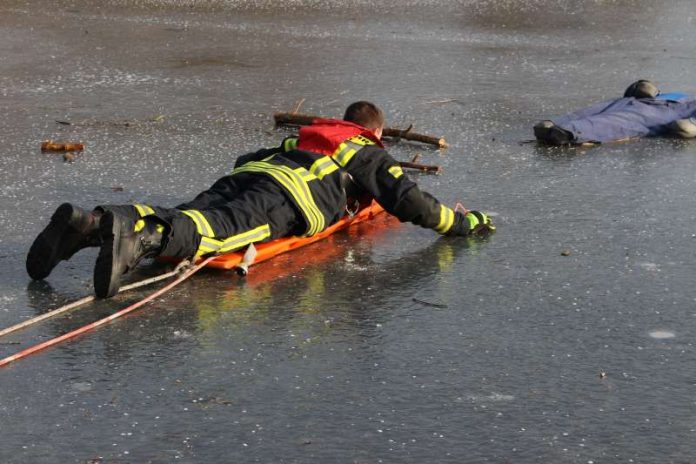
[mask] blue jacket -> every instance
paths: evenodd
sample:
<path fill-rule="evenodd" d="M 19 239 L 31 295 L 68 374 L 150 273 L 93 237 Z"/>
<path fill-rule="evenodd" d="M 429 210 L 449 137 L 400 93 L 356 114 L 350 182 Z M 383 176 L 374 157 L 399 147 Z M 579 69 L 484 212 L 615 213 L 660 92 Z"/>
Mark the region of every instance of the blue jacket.
<path fill-rule="evenodd" d="M 593 142 L 607 142 L 630 138 L 646 136 L 656 136 L 665 134 L 670 123 L 677 120 L 696 116 L 696 98 L 687 94 L 677 93 L 671 93 L 652 98 L 644 98 L 638 99 L 631 97 L 615 99 L 596 104 L 587 108 L 552 119 L 554 124 L 572 133 L 575 137 L 574 143 Z"/>

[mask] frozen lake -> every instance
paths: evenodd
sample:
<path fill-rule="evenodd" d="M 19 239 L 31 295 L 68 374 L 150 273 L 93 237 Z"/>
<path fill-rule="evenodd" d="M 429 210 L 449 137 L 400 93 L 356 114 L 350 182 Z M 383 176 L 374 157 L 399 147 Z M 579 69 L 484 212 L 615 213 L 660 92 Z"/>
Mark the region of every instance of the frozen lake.
<path fill-rule="evenodd" d="M 26 251 L 55 208 L 65 200 L 82 205 L 141 202 L 171 206 L 189 198 L 232 169 L 236 156 L 277 143 L 293 131 L 273 128 L 272 113 L 291 110 L 304 98 L 302 112 L 339 117 L 347 104 L 364 98 L 383 106 L 390 125 L 444 137 L 452 146 L 444 151 L 401 141 L 387 146 L 403 162 L 420 153 L 422 163 L 442 165 L 442 175 L 411 174 L 423 188 L 445 202 L 493 212 L 498 231 L 490 240 L 440 239 L 431 231 L 382 219 L 255 268 L 245 282 L 232 273 L 204 271 L 127 318 L 0 369 L 0 462 L 5 463 L 126 463 L 215 462 L 310 463 L 687 463 L 696 461 L 696 291 L 694 287 L 696 232 L 696 141 L 649 139 L 585 149 L 542 147 L 528 142 L 536 121 L 621 94 L 637 78 L 651 79 L 664 90 L 696 93 L 696 12 L 691 1 L 633 1 L 495 0 L 293 1 L 4 0 L 0 5 L 0 131 L 4 155 L 0 159 L 0 329 L 92 293 L 93 249 L 59 265 L 45 282 L 31 282 L 23 267 Z M 0 358 L 115 312 L 149 294 L 143 289 L 92 305 L 0 339 Z M 82 140 L 87 148 L 71 162 L 38 148 L 43 139 Z"/>

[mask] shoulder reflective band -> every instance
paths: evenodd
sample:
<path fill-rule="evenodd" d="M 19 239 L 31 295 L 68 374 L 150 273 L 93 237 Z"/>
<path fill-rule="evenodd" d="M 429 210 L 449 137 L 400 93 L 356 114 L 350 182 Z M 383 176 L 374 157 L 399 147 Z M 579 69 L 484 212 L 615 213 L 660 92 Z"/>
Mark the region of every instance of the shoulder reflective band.
<path fill-rule="evenodd" d="M 345 142 L 340 144 L 337 150 L 332 157 L 341 167 L 345 167 L 355 154 L 361 147 L 356 147 L 355 145 L 348 142 Z"/>
<path fill-rule="evenodd" d="M 316 205 L 311 192 L 304 175 L 299 174 L 292 169 L 286 166 L 273 164 L 265 162 L 250 162 L 240 167 L 235 169 L 232 174 L 244 172 L 249 172 L 265 174 L 271 176 L 289 193 L 296 202 L 308 222 L 308 227 L 305 233 L 306 236 L 314 235 L 325 228 L 325 220 L 323 214 Z"/>
<path fill-rule="evenodd" d="M 295 150 L 297 146 L 298 142 L 298 138 L 295 138 L 291 137 L 284 140 L 283 145 L 283 151 L 285 152 L 293 150 Z"/>
<path fill-rule="evenodd" d="M 375 145 L 374 141 L 373 141 L 368 138 L 361 135 L 358 135 L 348 139 L 352 142 L 362 146 L 371 145 Z"/>
<path fill-rule="evenodd" d="M 204 216 L 200 211 L 196 210 L 183 210 L 181 212 L 191 218 L 196 226 L 197 232 L 201 235 L 205 237 L 215 237 L 214 231 L 212 227 Z"/>
<path fill-rule="evenodd" d="M 318 160 L 313 163 L 309 171 L 320 180 L 327 175 L 339 169 L 339 167 L 333 159 L 327 156 L 321 156 Z"/>
<path fill-rule="evenodd" d="M 441 204 L 440 207 L 440 219 L 439 223 L 435 229 L 438 233 L 443 234 L 447 233 L 451 228 L 454 222 L 454 214 L 453 210 Z"/>
<path fill-rule="evenodd" d="M 155 214 L 153 208 L 147 205 L 141 204 L 134 204 L 133 206 L 135 207 L 139 215 L 142 217 Z"/>
<path fill-rule="evenodd" d="M 345 167 L 350 161 L 358 150 L 367 145 L 374 145 L 374 142 L 365 137 L 358 135 L 340 144 L 339 146 L 332 156 L 332 157 L 341 167 Z"/>
<path fill-rule="evenodd" d="M 393 177 L 397 179 L 403 175 L 403 172 L 401 167 L 397 165 L 396 165 L 389 168 L 388 171 Z"/>

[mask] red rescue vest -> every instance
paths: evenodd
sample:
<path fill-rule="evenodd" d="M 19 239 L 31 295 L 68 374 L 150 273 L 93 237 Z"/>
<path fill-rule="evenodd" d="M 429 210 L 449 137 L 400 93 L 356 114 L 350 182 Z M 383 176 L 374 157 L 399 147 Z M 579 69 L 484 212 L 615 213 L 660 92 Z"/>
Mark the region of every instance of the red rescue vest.
<path fill-rule="evenodd" d="M 297 147 L 300 150 L 323 154 L 327 156 L 334 155 L 340 144 L 353 137 L 361 135 L 373 141 L 379 146 L 383 148 L 383 145 L 373 132 L 366 128 L 348 121 L 333 119 L 326 119 L 318 118 L 313 121 L 312 125 L 302 127 L 299 132 L 299 139 Z"/>

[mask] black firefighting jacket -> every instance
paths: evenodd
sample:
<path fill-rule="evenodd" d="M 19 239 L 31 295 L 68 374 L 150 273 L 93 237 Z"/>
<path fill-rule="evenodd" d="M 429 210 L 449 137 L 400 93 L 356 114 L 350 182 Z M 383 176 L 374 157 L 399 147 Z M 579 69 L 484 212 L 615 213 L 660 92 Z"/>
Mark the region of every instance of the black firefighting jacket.
<path fill-rule="evenodd" d="M 433 196 L 422 190 L 404 174 L 398 162 L 373 140 L 362 135 L 356 135 L 339 144 L 333 154 L 329 155 L 298 149 L 298 137 L 286 138 L 279 147 L 262 150 L 238 157 L 232 175 L 244 172 L 270 176 L 281 186 L 302 214 L 307 226 L 304 235 L 311 236 L 323 230 L 345 215 L 348 198 L 346 191 L 346 173 L 359 190 L 371 196 L 388 212 L 403 222 L 409 222 L 434 230 L 443 235 L 466 235 L 469 231 L 469 224 L 464 215 L 438 202 Z"/>

